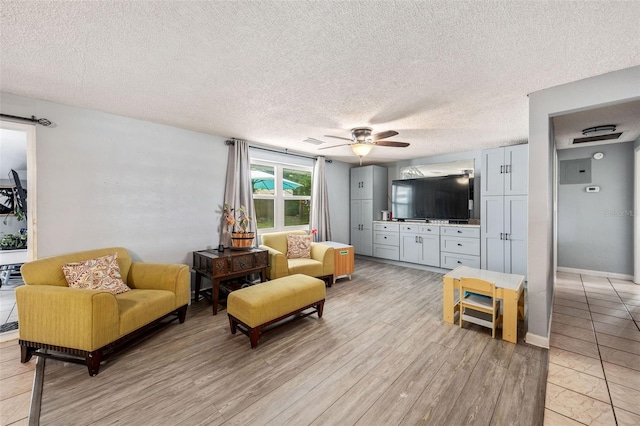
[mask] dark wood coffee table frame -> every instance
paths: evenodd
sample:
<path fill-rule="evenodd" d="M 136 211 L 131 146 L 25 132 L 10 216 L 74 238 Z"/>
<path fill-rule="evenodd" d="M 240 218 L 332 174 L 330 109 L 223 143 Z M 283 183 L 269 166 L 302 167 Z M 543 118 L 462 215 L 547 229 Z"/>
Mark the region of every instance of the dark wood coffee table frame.
<path fill-rule="evenodd" d="M 268 266 L 269 258 L 268 251 L 256 248 L 246 250 L 236 250 L 226 249 L 222 252 L 215 250 L 208 250 L 193 252 L 193 267 L 196 273 L 195 280 L 195 293 L 194 297 L 195 301 L 199 300 L 201 289 L 201 284 L 203 276 L 211 280 L 213 284 L 212 291 L 213 315 L 217 314 L 219 298 L 220 283 L 223 281 L 243 277 L 255 273 L 260 273 L 261 278 L 261 282 L 266 281 L 266 270 Z"/>

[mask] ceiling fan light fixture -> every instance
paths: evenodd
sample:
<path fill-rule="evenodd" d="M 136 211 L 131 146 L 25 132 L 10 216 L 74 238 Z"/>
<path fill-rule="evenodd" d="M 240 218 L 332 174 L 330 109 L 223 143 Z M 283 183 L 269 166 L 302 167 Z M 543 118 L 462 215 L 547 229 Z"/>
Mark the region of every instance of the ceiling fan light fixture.
<path fill-rule="evenodd" d="M 360 157 L 361 158 L 369 154 L 375 145 L 368 143 L 355 143 L 357 144 L 352 144 L 350 145 L 352 150 L 355 155 Z"/>

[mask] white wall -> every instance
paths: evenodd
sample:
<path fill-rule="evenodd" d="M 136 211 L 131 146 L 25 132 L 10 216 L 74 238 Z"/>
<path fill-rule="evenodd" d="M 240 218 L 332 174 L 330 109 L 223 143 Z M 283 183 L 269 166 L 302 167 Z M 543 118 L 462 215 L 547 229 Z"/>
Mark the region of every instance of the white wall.
<path fill-rule="evenodd" d="M 224 144 L 225 138 L 85 109 L 3 93 L 0 97 L 0 112 L 12 115 L 45 117 L 55 123 L 55 127 L 36 126 L 38 246 L 38 258 L 80 250 L 111 246 L 123 246 L 129 249 L 136 260 L 192 264 L 191 252 L 217 246 L 219 241 L 220 207 L 223 203 L 228 147 Z M 327 181 L 331 211 L 333 240 L 347 243 L 349 235 L 349 164 L 335 161 L 327 165 Z M 313 165 L 313 160 L 262 151 L 261 158 L 284 163 Z M 260 151 L 252 150 L 252 155 Z"/>
<path fill-rule="evenodd" d="M 587 158 L 591 163 L 591 182 L 584 184 L 562 184 L 558 186 L 558 222 L 557 233 L 558 267 L 562 267 L 628 275 L 633 275 L 633 201 L 634 155 L 633 142 L 629 142 L 561 150 L 558 151 L 558 161 Z M 600 192 L 586 192 L 586 186 L 600 186 Z M 604 159 L 594 160 L 591 156 L 596 152 L 604 152 Z"/>
<path fill-rule="evenodd" d="M 640 66 L 626 69 L 531 93 L 529 99 L 529 193 L 528 300 L 528 332 L 534 340 L 540 341 L 548 338 L 553 297 L 553 288 L 555 272 L 554 260 L 556 249 L 554 238 L 554 195 L 555 179 L 553 168 L 556 151 L 550 117 L 563 114 L 632 100 L 640 98 Z"/>
<path fill-rule="evenodd" d="M 55 123 L 56 128 L 36 127 L 38 258 L 73 251 L 118 245 L 128 248 L 136 260 L 158 262 L 174 262 L 191 264 L 191 251 L 218 246 L 220 216 L 216 211 L 222 203 L 228 151 L 223 138 L 86 109 L 69 106 L 2 93 L 0 107 L 2 114 L 45 117 Z"/>

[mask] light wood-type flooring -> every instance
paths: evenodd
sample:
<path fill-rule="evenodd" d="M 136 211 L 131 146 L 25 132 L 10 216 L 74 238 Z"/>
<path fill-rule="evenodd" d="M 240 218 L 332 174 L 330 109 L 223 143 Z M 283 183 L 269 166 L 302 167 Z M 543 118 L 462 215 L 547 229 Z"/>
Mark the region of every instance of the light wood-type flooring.
<path fill-rule="evenodd" d="M 407 268 L 357 258 L 353 281 L 341 280 L 328 290 L 323 319 L 314 315 L 294 322 L 263 338 L 257 349 L 251 351 L 248 338 L 242 334 L 230 335 L 226 310 L 213 317 L 209 302 L 201 301 L 191 306 L 185 324 L 174 323 L 104 364 L 97 377 L 89 377 L 85 366 L 46 360 L 40 425 L 126 424 L 181 425 L 216 424 L 372 425 L 417 424 L 452 425 L 471 424 L 538 425 L 543 423 L 548 351 L 520 342 L 516 345 L 491 338 L 489 329 L 466 323 L 463 328 L 442 322 L 442 274 Z M 1 349 L 19 366 L 17 345 Z"/>

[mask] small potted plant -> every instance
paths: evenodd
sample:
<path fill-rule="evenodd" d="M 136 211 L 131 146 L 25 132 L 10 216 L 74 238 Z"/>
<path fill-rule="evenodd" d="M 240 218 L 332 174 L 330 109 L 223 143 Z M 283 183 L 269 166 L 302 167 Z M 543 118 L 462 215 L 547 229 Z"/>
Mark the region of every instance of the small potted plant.
<path fill-rule="evenodd" d="M 239 248 L 247 248 L 252 246 L 255 237 L 255 233 L 249 231 L 250 225 L 253 220 L 248 214 L 246 206 L 242 206 L 238 209 L 236 218 L 233 214 L 234 210 L 229 204 L 225 203 L 223 207 L 223 215 L 229 231 L 230 228 L 232 247 Z"/>

